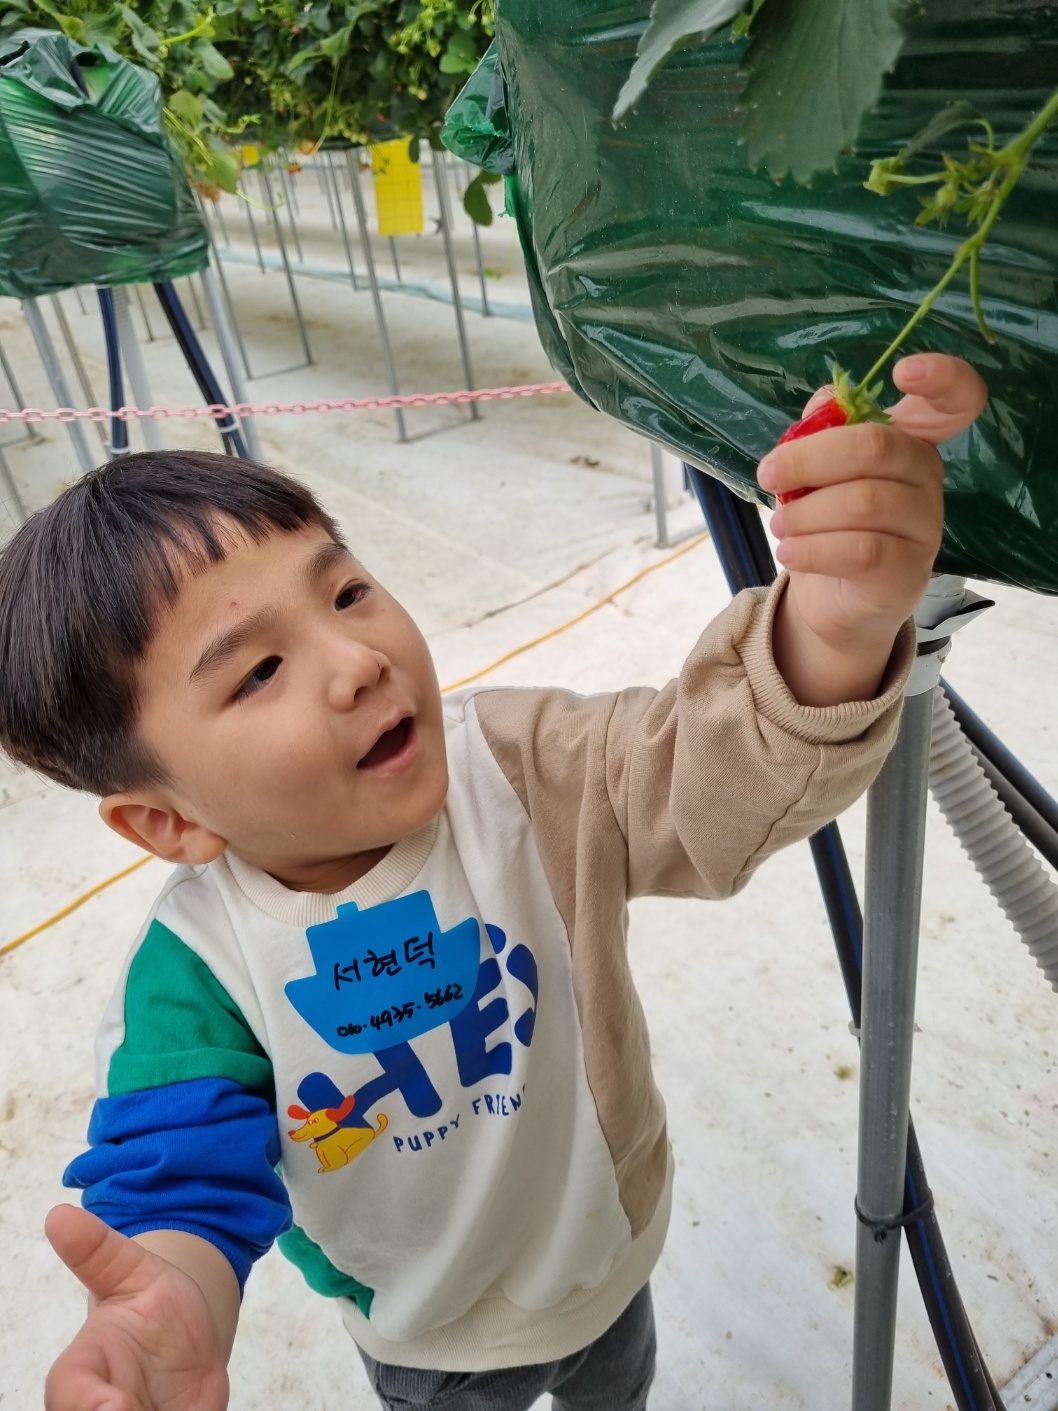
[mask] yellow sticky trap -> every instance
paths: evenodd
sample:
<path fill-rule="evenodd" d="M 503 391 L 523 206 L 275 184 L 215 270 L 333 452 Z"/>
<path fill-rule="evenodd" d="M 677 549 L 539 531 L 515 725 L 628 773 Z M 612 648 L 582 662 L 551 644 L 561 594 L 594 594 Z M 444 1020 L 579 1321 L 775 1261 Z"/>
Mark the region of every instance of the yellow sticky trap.
<path fill-rule="evenodd" d="M 421 174 L 420 164 L 411 162 L 409 153 L 411 138 L 400 138 L 370 146 L 379 231 L 380 236 L 391 236 L 421 233 L 424 225 Z"/>

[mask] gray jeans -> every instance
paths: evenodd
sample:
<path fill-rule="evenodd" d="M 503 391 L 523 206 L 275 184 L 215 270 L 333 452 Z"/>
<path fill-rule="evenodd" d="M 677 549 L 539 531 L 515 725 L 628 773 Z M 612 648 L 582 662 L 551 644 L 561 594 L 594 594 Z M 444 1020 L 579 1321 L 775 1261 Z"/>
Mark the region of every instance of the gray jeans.
<path fill-rule="evenodd" d="M 421 1411 L 528 1411 L 543 1394 L 552 1392 L 554 1411 L 644 1411 L 655 1368 L 656 1341 L 649 1284 L 640 1291 L 617 1321 L 589 1347 L 555 1362 L 477 1373 L 452 1373 L 406 1368 L 380 1363 L 359 1350 L 373 1388 L 387 1411 L 417 1408 Z"/>

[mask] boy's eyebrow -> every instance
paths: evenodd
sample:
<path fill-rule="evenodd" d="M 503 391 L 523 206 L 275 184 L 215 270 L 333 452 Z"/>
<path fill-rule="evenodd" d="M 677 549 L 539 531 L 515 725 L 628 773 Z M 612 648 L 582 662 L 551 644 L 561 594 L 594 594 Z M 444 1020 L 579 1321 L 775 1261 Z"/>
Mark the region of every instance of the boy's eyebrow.
<path fill-rule="evenodd" d="M 189 675 L 188 681 L 190 685 L 223 667 L 241 647 L 276 621 L 275 609 L 261 609 L 249 615 L 208 643 Z"/>
<path fill-rule="evenodd" d="M 243 646 L 259 633 L 275 623 L 276 616 L 275 609 L 261 609 L 243 619 L 208 643 L 189 675 L 189 685 L 218 670 Z M 343 545 L 330 541 L 318 547 L 304 565 L 300 574 L 306 586 L 312 589 L 337 565 L 351 559 L 349 552 Z"/>
<path fill-rule="evenodd" d="M 346 547 L 334 541 L 330 541 L 318 547 L 306 562 L 302 571 L 302 577 L 305 584 L 309 589 L 316 587 L 332 568 L 351 560 L 351 555 Z"/>

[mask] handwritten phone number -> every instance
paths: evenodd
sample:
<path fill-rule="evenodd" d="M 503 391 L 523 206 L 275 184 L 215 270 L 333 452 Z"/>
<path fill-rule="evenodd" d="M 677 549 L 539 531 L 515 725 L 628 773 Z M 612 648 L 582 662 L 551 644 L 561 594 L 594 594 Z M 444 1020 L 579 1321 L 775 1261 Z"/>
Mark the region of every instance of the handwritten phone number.
<path fill-rule="evenodd" d="M 452 982 L 443 989 L 424 991 L 422 1005 L 411 1000 L 399 1005 L 393 1005 L 369 1017 L 369 1026 L 376 1031 L 393 1027 L 410 1018 L 425 1005 L 427 1009 L 433 1010 L 463 999 L 463 986 Z M 337 1027 L 338 1037 L 355 1037 L 363 1032 L 366 1026 L 362 1024 L 352 1023 Z"/>

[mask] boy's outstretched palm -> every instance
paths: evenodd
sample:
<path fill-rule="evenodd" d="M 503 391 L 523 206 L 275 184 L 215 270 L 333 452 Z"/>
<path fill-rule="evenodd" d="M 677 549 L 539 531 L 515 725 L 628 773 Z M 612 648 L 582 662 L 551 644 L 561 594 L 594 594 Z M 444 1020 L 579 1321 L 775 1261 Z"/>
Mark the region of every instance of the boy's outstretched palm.
<path fill-rule="evenodd" d="M 89 1212 L 62 1205 L 50 1213 L 44 1230 L 58 1255 L 97 1300 L 76 1337 L 51 1368 L 45 1388 L 45 1411 L 224 1411 L 229 1399 L 226 1364 L 206 1299 L 194 1279 L 143 1246 L 111 1229 Z"/>

